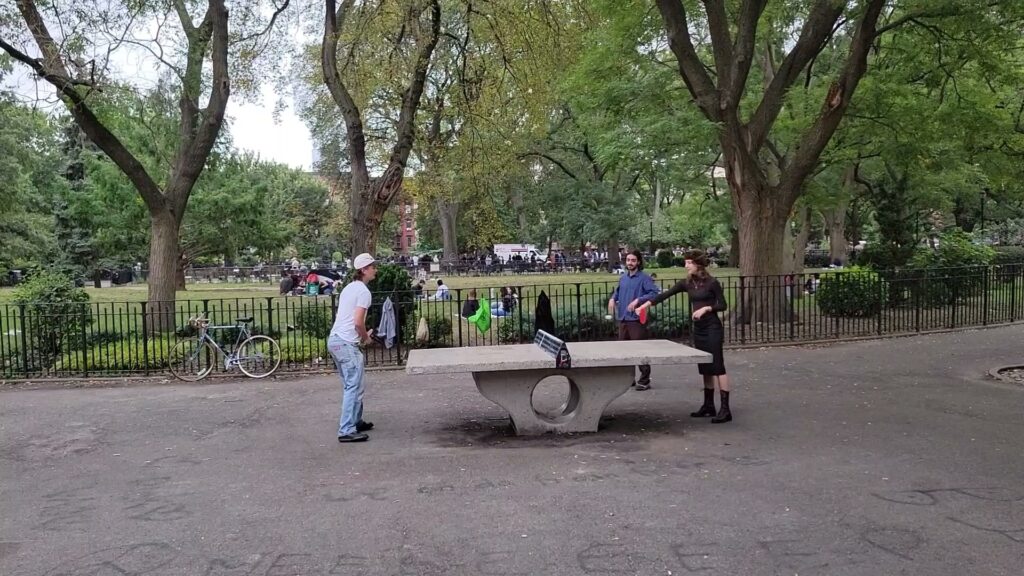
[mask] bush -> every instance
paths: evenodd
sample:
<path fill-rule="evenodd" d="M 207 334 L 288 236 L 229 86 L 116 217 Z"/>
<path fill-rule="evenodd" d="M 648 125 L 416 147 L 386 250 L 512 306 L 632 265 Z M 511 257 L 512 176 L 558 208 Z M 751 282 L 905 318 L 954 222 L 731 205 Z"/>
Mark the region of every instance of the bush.
<path fill-rule="evenodd" d="M 868 269 L 855 266 L 839 272 L 822 276 L 820 285 L 816 293 L 816 300 L 819 308 L 824 315 L 836 317 L 868 317 L 879 313 L 887 295 L 887 284 L 878 273 Z"/>
<path fill-rule="evenodd" d="M 330 354 L 327 349 L 326 340 L 321 338 L 297 337 L 293 338 L 288 338 L 283 341 L 279 342 L 281 349 L 282 362 L 303 364 L 318 359 L 322 361 L 333 361 Z"/>
<path fill-rule="evenodd" d="M 855 260 L 858 267 L 869 267 L 876 270 L 890 270 L 902 267 L 914 256 L 915 246 L 898 246 L 880 242 L 867 244 L 859 253 L 855 252 Z"/>
<path fill-rule="evenodd" d="M 452 334 L 453 324 L 451 319 L 445 316 L 437 314 L 423 316 L 419 313 L 409 314 L 404 318 L 402 330 L 402 342 L 408 346 L 415 348 L 438 348 L 451 347 L 455 344 Z M 429 334 L 429 339 L 425 342 L 417 342 L 415 336 L 420 317 L 426 317 Z"/>
<path fill-rule="evenodd" d="M 685 258 L 681 256 L 677 256 L 673 258 L 672 262 L 672 266 L 677 267 L 685 267 Z"/>
<path fill-rule="evenodd" d="M 319 339 L 326 339 L 328 336 L 333 325 L 333 320 L 331 317 L 329 308 L 321 307 L 307 307 L 299 311 L 295 316 L 294 321 L 297 328 Z"/>
<path fill-rule="evenodd" d="M 812 253 L 806 253 L 804 257 L 804 266 L 808 268 L 827 268 L 831 263 L 828 252 L 814 252 Z"/>
<path fill-rule="evenodd" d="M 656 255 L 656 261 L 659 267 L 664 268 L 672 267 L 674 259 L 674 255 L 672 251 L 668 250 L 659 250 Z"/>
<path fill-rule="evenodd" d="M 688 310 L 680 308 L 672 308 L 670 309 L 650 316 L 647 325 L 650 338 L 665 339 L 682 339 L 690 334 L 691 318 Z M 656 310 L 652 308 L 649 314 Z"/>
<path fill-rule="evenodd" d="M 909 285 L 917 303 L 926 306 L 941 306 L 951 304 L 957 300 L 970 296 L 980 288 L 984 280 L 985 268 L 995 259 L 995 252 L 991 247 L 975 244 L 970 235 L 956 228 L 941 235 L 937 249 L 926 248 L 919 250 L 911 262 L 916 269 L 916 279 Z"/>
<path fill-rule="evenodd" d="M 942 234 L 939 238 L 938 247 L 934 249 L 924 248 L 917 251 L 911 261 L 913 267 L 922 269 L 937 268 L 957 268 L 989 265 L 995 257 L 995 252 L 991 247 L 974 243 L 972 236 L 958 229 L 952 229 Z"/>
<path fill-rule="evenodd" d="M 68 352 L 62 355 L 53 366 L 53 371 L 79 372 L 123 372 L 151 370 L 161 370 L 167 367 L 167 357 L 176 340 L 164 336 L 147 338 L 144 344 L 141 337 L 138 337 L 94 345 L 87 349 Z"/>
<path fill-rule="evenodd" d="M 15 289 L 12 301 L 25 309 L 25 323 L 20 328 L 27 333 L 29 344 L 33 352 L 45 362 L 55 359 L 63 350 L 82 346 L 84 342 L 82 338 L 85 327 L 92 322 L 88 304 L 89 296 L 83 289 L 76 287 L 72 279 L 64 274 L 44 271 L 35 274 Z"/>
<path fill-rule="evenodd" d="M 534 320 L 533 315 L 525 315 L 521 318 L 517 315 L 509 316 L 498 319 L 499 323 L 498 328 L 498 339 L 500 344 L 519 344 L 532 342 L 534 335 Z"/>
<path fill-rule="evenodd" d="M 1001 281 L 1006 282 L 1010 282 L 1024 274 L 1024 246 L 999 246 L 994 247 L 995 253 L 992 262 L 996 267 L 996 277 Z"/>

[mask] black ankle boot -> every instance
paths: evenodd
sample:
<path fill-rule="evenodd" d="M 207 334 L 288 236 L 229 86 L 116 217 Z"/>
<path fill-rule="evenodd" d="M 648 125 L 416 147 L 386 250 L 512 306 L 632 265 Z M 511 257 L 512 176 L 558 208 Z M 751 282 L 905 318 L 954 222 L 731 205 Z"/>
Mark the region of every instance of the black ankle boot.
<path fill-rule="evenodd" d="M 704 402 L 699 410 L 690 414 L 693 417 L 697 418 L 704 417 L 710 417 L 715 416 L 716 413 L 714 403 L 714 389 L 710 389 L 704 388 Z"/>
<path fill-rule="evenodd" d="M 731 412 L 729 406 L 729 391 L 720 391 L 721 406 L 716 416 L 710 421 L 713 423 L 724 423 L 732 420 Z"/>

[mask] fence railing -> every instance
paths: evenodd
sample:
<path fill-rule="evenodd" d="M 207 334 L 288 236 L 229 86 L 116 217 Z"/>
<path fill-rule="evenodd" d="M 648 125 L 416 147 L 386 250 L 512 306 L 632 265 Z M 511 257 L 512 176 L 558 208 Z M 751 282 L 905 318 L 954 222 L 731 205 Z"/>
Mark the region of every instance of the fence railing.
<path fill-rule="evenodd" d="M 1024 318 L 1024 263 L 998 266 L 881 272 L 841 271 L 787 276 L 719 278 L 729 309 L 723 316 L 727 346 L 812 342 L 910 333 L 1015 322 Z M 146 302 L 104 302 L 77 304 L 0 304 L 0 378 L 13 379 L 165 374 L 169 350 L 189 335 L 187 318 L 203 313 L 216 325 L 232 325 L 241 317 L 252 317 L 251 331 L 278 339 L 282 353 L 281 373 L 334 369 L 325 341 L 335 318 L 337 295 L 180 300 L 174 304 L 174 331 L 155 333 Z M 403 363 L 409 348 L 471 346 L 520 343 L 533 339 L 535 310 L 542 293 L 549 299 L 557 336 L 568 341 L 614 340 L 618 332 L 615 321 L 606 319 L 608 299 L 617 282 L 525 283 L 530 277 L 513 277 L 502 287 L 452 289 L 448 300 L 418 299 L 411 293 L 375 294 L 368 320 L 372 328 L 379 320 L 381 303 L 386 296 L 394 299 L 398 332 L 392 348 L 373 344 L 366 351 L 369 366 L 395 366 Z M 689 342 L 691 310 L 684 294 L 655 307 L 648 325 L 651 336 Z M 465 318 L 481 305 L 484 298 L 491 309 L 491 326 L 483 332 Z M 238 332 L 228 329 L 212 333 L 221 343 L 232 345 Z M 662 279 L 661 286 L 666 289 L 674 281 Z M 427 335 L 417 329 L 425 323 Z"/>

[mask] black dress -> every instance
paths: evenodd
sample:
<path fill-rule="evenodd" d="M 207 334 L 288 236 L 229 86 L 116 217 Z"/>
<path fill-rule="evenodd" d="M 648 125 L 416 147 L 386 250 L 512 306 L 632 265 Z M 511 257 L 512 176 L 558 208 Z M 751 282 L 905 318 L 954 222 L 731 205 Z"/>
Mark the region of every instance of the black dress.
<path fill-rule="evenodd" d="M 723 356 L 724 328 L 718 313 L 727 309 L 727 304 L 724 297 L 722 287 L 717 279 L 709 276 L 703 280 L 684 278 L 668 289 L 652 299 L 652 304 L 656 305 L 677 294 L 685 291 L 689 297 L 691 318 L 694 311 L 709 305 L 713 310 L 703 315 L 699 320 L 694 321 L 692 326 L 693 344 L 696 349 L 712 354 L 712 362 L 699 364 L 699 373 L 703 375 L 726 375 Z"/>

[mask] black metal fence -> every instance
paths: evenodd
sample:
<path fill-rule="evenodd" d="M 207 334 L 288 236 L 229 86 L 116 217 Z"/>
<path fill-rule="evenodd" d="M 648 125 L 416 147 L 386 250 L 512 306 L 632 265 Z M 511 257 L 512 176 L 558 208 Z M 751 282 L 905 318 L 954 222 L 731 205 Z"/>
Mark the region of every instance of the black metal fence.
<path fill-rule="evenodd" d="M 729 309 L 723 316 L 727 346 L 766 345 L 902 334 L 1015 322 L 1024 317 L 1024 264 L 883 272 L 844 271 L 769 277 L 720 277 Z M 74 304 L 0 304 L 0 379 L 166 374 L 168 352 L 179 340 L 189 337 L 188 318 L 203 313 L 216 325 L 234 325 L 239 318 L 252 316 L 252 332 L 278 338 L 282 352 L 281 372 L 334 370 L 325 342 L 335 317 L 336 295 L 182 300 L 175 303 L 175 331 L 154 334 L 145 302 L 117 302 Z M 530 277 L 509 277 L 505 286 L 453 289 L 446 300 L 414 299 L 411 294 L 389 294 L 396 302 L 398 335 L 391 348 L 379 344 L 367 348 L 367 363 L 373 366 L 401 365 L 409 348 L 493 345 L 527 342 L 533 338 L 535 310 L 542 292 L 550 301 L 556 334 L 567 341 L 613 340 L 617 334 L 616 322 L 606 319 L 608 300 L 616 282 L 524 283 Z M 690 309 L 684 294 L 653 309 L 648 325 L 652 337 L 689 341 Z M 490 310 L 490 325 L 482 329 L 465 318 L 485 303 Z M 225 329 L 212 332 L 227 347 L 235 342 L 237 330 Z M 371 328 L 380 319 L 379 303 L 370 312 Z M 674 281 L 660 280 L 663 289 Z M 375 295 L 375 304 L 386 295 Z"/>

